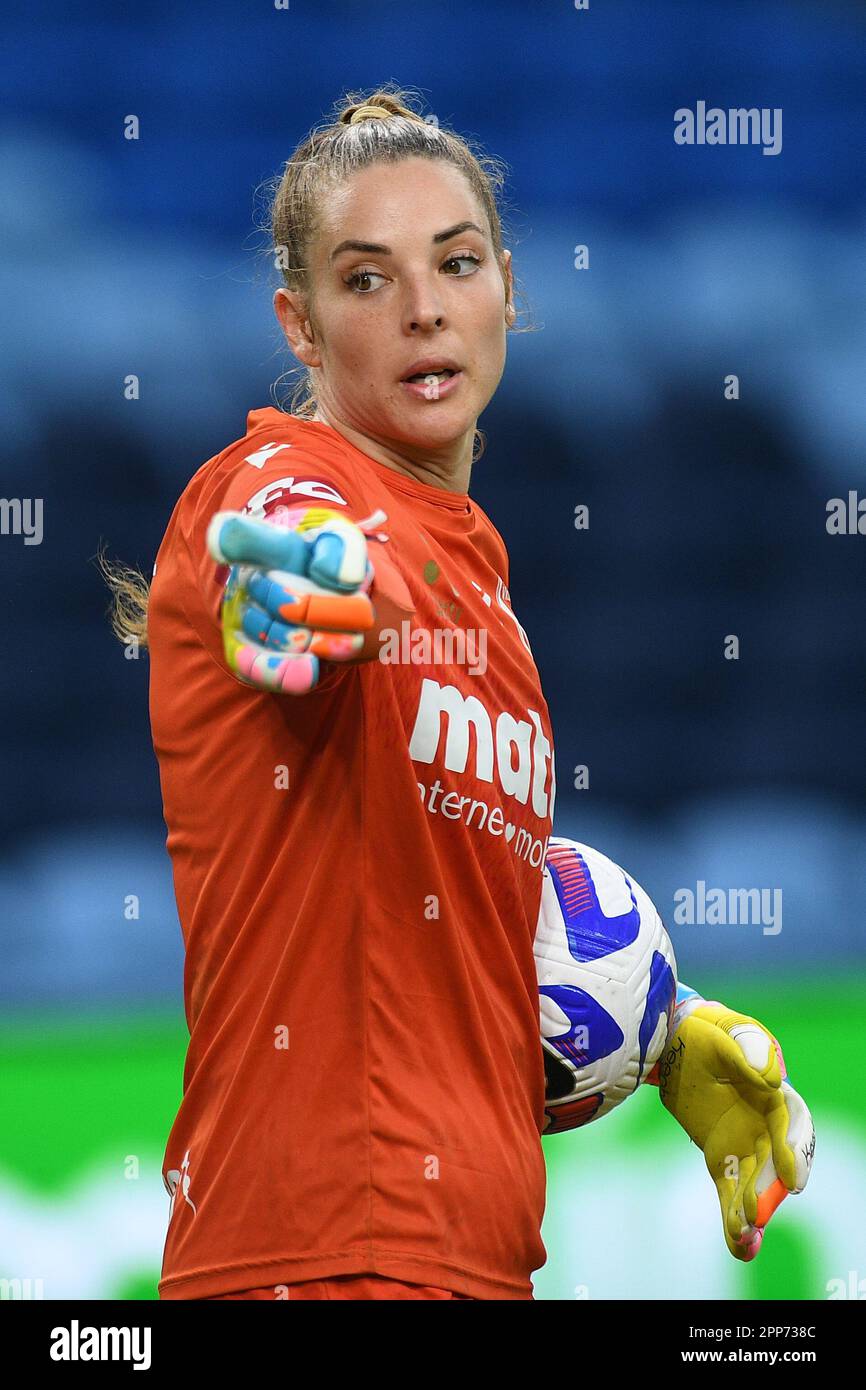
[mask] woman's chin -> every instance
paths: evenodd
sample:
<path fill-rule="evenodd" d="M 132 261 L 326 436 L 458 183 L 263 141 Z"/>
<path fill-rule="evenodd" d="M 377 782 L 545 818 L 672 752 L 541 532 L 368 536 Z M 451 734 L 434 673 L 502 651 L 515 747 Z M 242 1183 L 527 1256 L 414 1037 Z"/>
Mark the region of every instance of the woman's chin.
<path fill-rule="evenodd" d="M 391 416 L 399 439 L 419 446 L 440 447 L 460 442 L 469 433 L 473 432 L 477 416 L 468 412 L 465 405 L 451 405 L 448 401 L 427 402 L 394 412 Z"/>

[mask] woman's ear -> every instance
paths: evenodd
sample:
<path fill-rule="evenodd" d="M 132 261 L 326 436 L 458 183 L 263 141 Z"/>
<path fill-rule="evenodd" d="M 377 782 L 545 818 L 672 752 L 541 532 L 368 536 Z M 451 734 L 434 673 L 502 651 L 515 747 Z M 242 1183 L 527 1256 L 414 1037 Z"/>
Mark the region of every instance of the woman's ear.
<path fill-rule="evenodd" d="M 301 363 L 308 367 L 317 367 L 321 365 L 321 358 L 315 343 L 312 327 L 304 297 L 300 293 L 281 287 L 274 292 L 274 310 L 290 348 Z"/>
<path fill-rule="evenodd" d="M 504 274 L 506 289 L 505 319 L 507 327 L 511 328 L 516 320 L 517 315 L 514 303 L 514 290 L 512 264 L 512 254 L 510 250 L 503 250 Z"/>

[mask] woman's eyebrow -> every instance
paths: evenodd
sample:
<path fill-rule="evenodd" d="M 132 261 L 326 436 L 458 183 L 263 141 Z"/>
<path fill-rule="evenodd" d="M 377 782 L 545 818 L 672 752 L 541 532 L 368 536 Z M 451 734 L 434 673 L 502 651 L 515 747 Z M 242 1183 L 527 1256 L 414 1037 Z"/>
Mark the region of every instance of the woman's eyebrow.
<path fill-rule="evenodd" d="M 341 252 L 347 250 L 359 251 L 368 254 L 392 255 L 392 249 L 382 244 L 349 239 L 341 242 L 332 252 L 328 260 L 332 260 Z M 483 235 L 482 229 L 470 221 L 464 221 L 432 236 L 432 243 L 438 244 L 446 241 L 468 230 L 473 230 Z"/>

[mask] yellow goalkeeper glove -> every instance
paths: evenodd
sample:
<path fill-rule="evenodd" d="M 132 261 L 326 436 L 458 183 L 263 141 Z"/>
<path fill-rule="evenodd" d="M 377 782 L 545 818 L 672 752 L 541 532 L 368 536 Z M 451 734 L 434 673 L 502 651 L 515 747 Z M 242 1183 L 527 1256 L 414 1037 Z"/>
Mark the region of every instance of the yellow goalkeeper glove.
<path fill-rule="evenodd" d="M 757 1255 L 767 1223 L 786 1195 L 803 1191 L 809 1176 L 815 1147 L 815 1134 L 810 1111 L 789 1082 L 780 1046 L 771 1033 L 755 1019 L 733 1011 L 718 1002 L 692 996 L 677 1007 L 671 1037 L 658 1065 L 658 1085 L 663 1104 L 702 1150 L 719 1197 L 726 1243 L 733 1257 L 747 1262 Z"/>

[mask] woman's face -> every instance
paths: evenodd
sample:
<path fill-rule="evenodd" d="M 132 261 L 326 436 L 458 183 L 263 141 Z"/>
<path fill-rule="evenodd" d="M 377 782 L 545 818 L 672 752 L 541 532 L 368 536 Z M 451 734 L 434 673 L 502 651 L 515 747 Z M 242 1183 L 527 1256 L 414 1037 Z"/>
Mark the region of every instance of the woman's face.
<path fill-rule="evenodd" d="M 330 421 L 342 421 L 368 437 L 434 451 L 464 446 L 474 435 L 476 421 L 494 393 L 504 370 L 507 326 L 512 320 L 510 253 L 505 252 L 509 299 L 483 212 L 464 175 L 451 164 L 414 157 L 394 164 L 378 164 L 358 172 L 324 199 L 319 230 L 309 254 L 311 297 L 308 306 L 287 291 L 277 291 L 276 309 L 293 350 L 306 365 L 316 367 L 316 389 L 324 415 Z M 451 381 L 432 379 L 433 367 L 442 359 L 457 371 Z M 423 374 L 417 385 L 405 384 L 409 372 Z"/>

